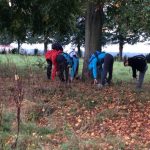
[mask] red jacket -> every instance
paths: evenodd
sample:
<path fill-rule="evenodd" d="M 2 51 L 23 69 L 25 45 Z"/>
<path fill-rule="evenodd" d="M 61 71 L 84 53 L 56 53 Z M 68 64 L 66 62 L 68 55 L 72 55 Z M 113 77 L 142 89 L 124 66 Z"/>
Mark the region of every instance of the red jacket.
<path fill-rule="evenodd" d="M 59 54 L 63 52 L 59 50 L 60 51 L 56 50 L 48 50 L 45 55 L 46 60 L 51 60 L 51 61 L 54 66 L 52 72 L 52 80 L 54 80 L 56 75 L 57 69 L 57 64 L 56 59 Z"/>

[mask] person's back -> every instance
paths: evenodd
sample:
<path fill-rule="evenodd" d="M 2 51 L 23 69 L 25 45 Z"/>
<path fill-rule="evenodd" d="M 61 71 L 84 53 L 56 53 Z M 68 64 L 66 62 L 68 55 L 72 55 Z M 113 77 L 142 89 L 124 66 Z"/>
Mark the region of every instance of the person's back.
<path fill-rule="evenodd" d="M 99 75 L 101 79 L 101 84 L 103 87 L 106 83 L 106 81 L 109 85 L 110 84 L 112 79 L 113 65 L 114 59 L 112 55 L 108 53 L 96 51 L 94 54 L 93 53 L 89 60 L 89 64 L 88 67 L 89 69 L 92 73 L 94 79 L 94 83 L 95 85 L 98 81 L 97 80 Z M 107 74 L 109 75 L 107 79 Z"/>
<path fill-rule="evenodd" d="M 145 74 L 148 68 L 146 58 L 144 55 L 139 55 L 126 59 L 125 57 L 124 60 L 124 66 L 128 66 L 132 67 L 132 73 L 133 79 L 134 79 L 138 81 L 138 82 L 137 83 L 137 88 L 140 88 L 138 89 L 142 88 L 142 86 L 144 79 Z M 139 71 L 139 76 L 138 80 L 137 79 L 137 71 Z"/>
<path fill-rule="evenodd" d="M 61 50 L 51 49 L 53 50 L 48 50 L 45 55 L 45 58 L 48 64 L 47 71 L 47 78 L 50 79 L 51 77 L 51 73 L 52 65 L 54 65 L 52 72 L 52 80 L 54 80 L 56 75 L 57 68 L 57 64 L 56 59 L 59 54 L 63 52 Z"/>
<path fill-rule="evenodd" d="M 62 51 L 59 51 L 54 49 L 52 50 L 48 50 L 45 55 L 46 60 L 51 60 L 53 64 L 55 64 L 56 58 L 61 52 L 62 54 Z"/>
<path fill-rule="evenodd" d="M 62 54 L 67 61 L 69 67 L 72 67 L 73 63 L 73 61 L 69 54 L 64 52 Z"/>
<path fill-rule="evenodd" d="M 97 77 L 97 67 L 100 66 L 100 68 L 102 64 L 105 56 L 106 54 L 107 53 L 103 52 L 96 51 L 96 52 L 92 54 L 89 60 L 89 65 L 88 66 L 89 70 L 92 70 L 92 74 L 94 79 L 98 78 Z"/>
<path fill-rule="evenodd" d="M 143 55 L 139 55 L 129 58 L 128 59 L 128 65 L 138 70 L 139 71 L 143 72 L 144 71 L 147 64 L 146 59 L 147 58 Z"/>

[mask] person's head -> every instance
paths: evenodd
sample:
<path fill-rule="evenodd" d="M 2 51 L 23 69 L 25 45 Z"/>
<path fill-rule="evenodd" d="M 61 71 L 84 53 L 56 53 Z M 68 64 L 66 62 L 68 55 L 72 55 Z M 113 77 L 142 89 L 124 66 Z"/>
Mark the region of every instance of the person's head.
<path fill-rule="evenodd" d="M 129 66 L 128 59 L 127 57 L 124 57 L 124 66 Z"/>
<path fill-rule="evenodd" d="M 58 48 L 59 50 L 63 51 L 63 48 L 59 43 Z"/>
<path fill-rule="evenodd" d="M 57 42 L 52 44 L 52 49 L 58 50 L 62 50 L 63 52 L 63 49 L 60 43 Z"/>
<path fill-rule="evenodd" d="M 53 49 L 57 50 L 58 48 L 57 43 L 53 43 L 52 45 L 52 49 Z"/>

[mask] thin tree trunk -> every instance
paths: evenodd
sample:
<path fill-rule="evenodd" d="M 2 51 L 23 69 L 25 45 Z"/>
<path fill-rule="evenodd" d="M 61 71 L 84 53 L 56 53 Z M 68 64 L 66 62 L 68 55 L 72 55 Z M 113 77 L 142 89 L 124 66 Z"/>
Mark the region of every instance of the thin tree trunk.
<path fill-rule="evenodd" d="M 78 52 L 78 56 L 81 57 L 82 53 L 81 55 L 80 43 L 77 44 Z"/>
<path fill-rule="evenodd" d="M 46 53 L 47 52 L 48 44 L 47 42 L 44 42 L 44 53 Z"/>
<path fill-rule="evenodd" d="M 82 77 L 85 78 L 87 77 L 88 69 L 88 61 L 91 54 L 92 53 L 97 50 L 101 51 L 101 41 L 102 35 L 103 19 L 103 4 L 99 5 L 95 4 L 96 3 L 89 2 L 87 10 L 85 26 L 85 48 L 84 61 L 83 68 Z"/>
<path fill-rule="evenodd" d="M 123 50 L 124 42 L 123 38 L 120 38 L 119 45 L 119 57 L 120 61 L 122 61 L 123 55 Z"/>
<path fill-rule="evenodd" d="M 18 46 L 17 50 L 17 54 L 19 54 L 21 45 L 21 43 L 19 39 L 17 41 Z"/>
<path fill-rule="evenodd" d="M 48 36 L 46 30 L 44 33 L 44 53 L 48 52 L 47 51 L 48 45 Z"/>

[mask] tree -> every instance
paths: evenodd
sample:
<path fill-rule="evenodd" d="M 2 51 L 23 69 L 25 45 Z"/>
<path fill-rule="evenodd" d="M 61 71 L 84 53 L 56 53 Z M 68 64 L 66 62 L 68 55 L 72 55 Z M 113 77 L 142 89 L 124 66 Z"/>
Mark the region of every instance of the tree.
<path fill-rule="evenodd" d="M 76 28 L 75 32 L 74 32 L 71 40 L 72 44 L 77 45 L 78 51 L 78 56 L 81 57 L 81 51 L 80 47 L 85 45 L 85 17 L 78 17 L 76 23 Z"/>
<path fill-rule="evenodd" d="M 9 12 L 8 16 L 10 25 L 7 28 L 8 30 L 18 42 L 18 49 L 21 42 L 23 42 L 26 40 L 26 36 L 29 31 L 33 35 L 31 36 L 38 35 L 39 35 L 43 37 L 43 39 L 45 47 L 45 52 L 47 49 L 47 45 L 49 41 L 49 37 L 53 37 L 57 32 L 60 36 L 67 34 L 66 33 L 72 31 L 75 25 L 76 14 L 78 13 L 80 0 L 65 0 L 67 1 L 57 0 L 58 1 L 50 0 L 52 1 L 47 0 L 43 1 L 39 0 L 31 0 L 33 1 L 28 0 L 24 1 L 16 0 L 9 0 L 11 1 L 1 0 L 4 2 L 0 4 L 0 8 L 2 6 L 3 10 L 4 10 L 3 6 L 7 6 L 6 8 Z M 5 13 L 5 11 L 3 11 L 2 17 L 4 17 Z"/>
<path fill-rule="evenodd" d="M 128 4 L 129 0 L 128 2 L 124 1 L 118 1 L 115 3 L 113 3 L 107 6 L 107 12 L 105 25 L 108 33 L 109 37 L 107 37 L 107 42 L 110 42 L 114 44 L 118 43 L 119 45 L 119 52 L 120 60 L 122 60 L 123 47 L 125 43 L 132 44 L 133 44 L 139 41 L 140 36 L 139 32 L 136 31 L 134 27 L 133 30 L 130 25 L 131 21 L 129 21 L 133 19 L 130 9 L 130 5 Z"/>
<path fill-rule="evenodd" d="M 7 44 L 11 43 L 13 39 L 12 40 L 12 35 L 9 31 L 8 28 L 10 27 L 11 21 L 11 14 L 9 8 L 8 2 L 5 0 L 1 0 L 0 5 L 0 43 L 3 44 Z"/>
<path fill-rule="evenodd" d="M 88 65 L 88 61 L 90 54 L 97 50 L 100 50 L 101 52 L 101 42 L 102 34 L 103 20 L 104 14 L 103 12 L 104 2 L 94 2 L 88 1 L 87 6 L 86 16 L 85 25 L 85 52 L 84 59 L 83 70 L 83 74 L 82 72 L 83 77 L 86 77 L 87 75 Z"/>
<path fill-rule="evenodd" d="M 48 41 L 48 37 L 52 37 L 55 35 L 59 35 L 61 36 L 66 34 L 72 30 L 75 24 L 75 20 L 77 12 L 78 12 L 79 0 L 75 0 L 69 1 L 71 0 L 61 1 L 63 0 L 51 1 L 47 0 L 43 1 L 37 0 L 37 2 L 31 7 L 32 17 L 32 28 L 33 34 L 39 34 L 44 36 L 45 50 L 46 53 Z"/>
<path fill-rule="evenodd" d="M 85 55 L 83 69 L 83 78 L 87 71 L 88 61 L 90 54 L 94 52 L 96 50 L 101 50 L 101 45 L 106 42 L 103 37 L 102 31 L 103 27 L 104 27 L 111 32 L 114 31 L 114 33 L 108 35 L 111 35 L 111 40 L 118 42 L 119 42 L 120 48 L 120 55 L 122 58 L 123 45 L 127 42 L 132 44 L 138 41 L 140 36 L 142 32 L 146 32 L 148 33 L 143 35 L 148 35 L 149 31 L 149 17 L 149 10 L 150 12 L 149 5 L 148 6 L 149 2 L 148 0 L 143 0 L 141 5 L 141 2 L 137 0 L 121 1 L 123 0 L 112 0 L 114 1 L 104 0 L 101 1 L 97 0 L 92 0 L 87 2 L 86 17 L 85 38 Z M 107 13 L 107 9 L 110 7 L 111 9 L 110 13 L 111 18 L 109 20 L 112 25 L 110 29 L 109 27 L 110 27 L 107 21 L 106 26 L 103 26 L 103 22 L 109 17 Z M 143 23 L 139 22 L 139 20 L 143 20 Z M 112 12 L 115 10 L 117 12 Z M 95 16 L 99 16 L 99 18 L 97 17 Z M 142 19 L 146 19 L 146 21 L 144 20 Z M 140 12 L 138 11 L 141 10 Z"/>
<path fill-rule="evenodd" d="M 0 44 L 4 44 L 5 45 L 9 44 L 13 42 L 13 38 L 12 37 L 6 29 L 3 29 L 3 32 L 1 32 L 0 37 Z"/>
<path fill-rule="evenodd" d="M 143 35 L 148 35 L 148 33 L 146 29 L 148 29 L 148 18 L 144 16 L 149 16 L 150 9 L 148 12 L 148 6 L 146 3 L 146 1 L 142 1 L 142 2 L 135 0 L 129 0 L 127 1 L 117 1 L 107 6 L 107 16 L 106 14 L 107 21 L 105 24 L 107 31 L 107 32 L 111 33 L 109 34 L 108 42 L 117 43 L 119 44 L 119 52 L 120 60 L 122 60 L 123 47 L 125 43 L 131 44 L 135 44 L 135 43 L 140 41 L 140 37 Z M 146 34 L 143 34 L 143 32 L 146 32 Z M 138 20 L 144 20 L 142 21 L 138 22 L 140 21 Z M 147 27 L 145 26 L 146 24 L 147 26 Z M 144 18 L 145 20 L 142 19 Z"/>

